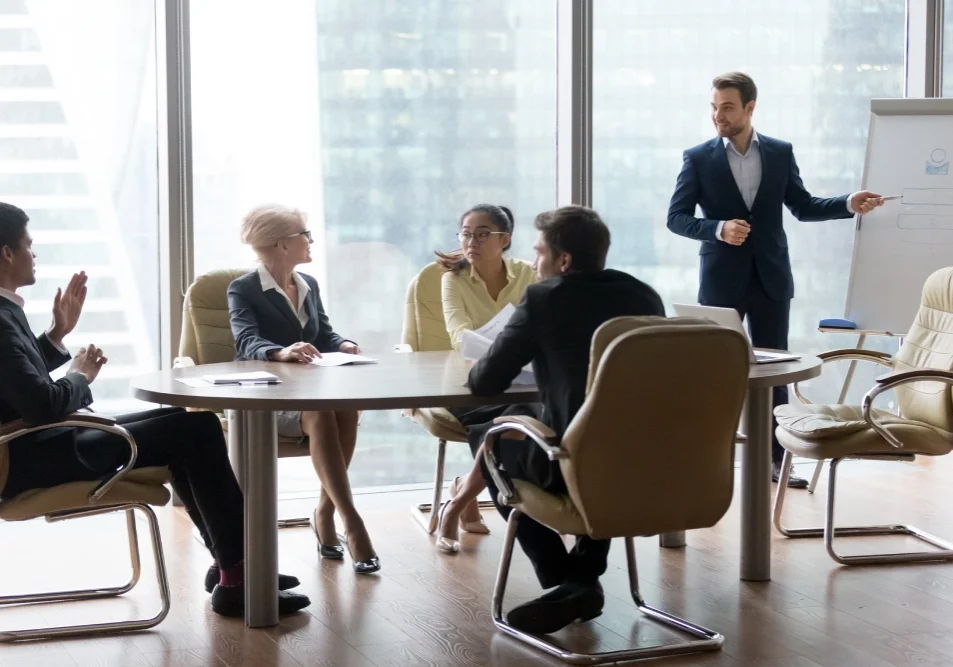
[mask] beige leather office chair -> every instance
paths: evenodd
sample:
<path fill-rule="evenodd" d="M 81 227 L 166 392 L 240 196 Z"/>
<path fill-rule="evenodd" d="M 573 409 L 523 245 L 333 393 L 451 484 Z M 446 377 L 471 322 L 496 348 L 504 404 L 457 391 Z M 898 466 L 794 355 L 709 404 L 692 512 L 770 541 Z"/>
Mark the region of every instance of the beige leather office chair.
<path fill-rule="evenodd" d="M 500 502 L 512 506 L 491 607 L 495 626 L 515 638 L 573 664 L 592 664 L 658 657 L 718 649 L 724 641 L 722 635 L 645 604 L 639 591 L 633 538 L 713 526 L 728 509 L 733 494 L 735 429 L 742 409 L 748 382 L 749 348 L 743 334 L 694 318 L 644 318 L 616 318 L 600 327 L 593 339 L 586 401 L 560 441 L 548 427 L 527 417 L 501 417 L 487 435 L 500 449 L 512 441 L 497 439 L 503 431 L 518 430 L 547 452 L 551 460 L 558 460 L 569 491 L 566 495 L 553 494 L 520 480 L 509 480 L 491 452 L 485 459 L 500 491 Z M 502 606 L 518 522 L 524 514 L 561 533 L 601 538 L 625 537 L 631 594 L 642 614 L 691 637 L 690 641 L 594 654 L 576 654 L 544 638 L 524 633 L 505 623 Z"/>
<path fill-rule="evenodd" d="M 179 353 L 180 358 L 189 358 L 197 365 L 234 361 L 236 353 L 235 343 L 230 327 L 227 291 L 229 284 L 235 279 L 245 274 L 247 270 L 226 269 L 214 271 L 198 276 L 188 290 L 184 298 Z M 239 428 L 228 426 L 234 423 L 234 414 L 229 410 L 222 424 L 228 435 L 229 453 L 232 464 L 240 481 L 243 477 L 241 470 L 243 465 L 239 440 L 235 435 Z M 278 437 L 278 458 L 309 456 L 306 438 Z M 309 517 L 279 519 L 279 527 L 289 527 L 309 525 Z"/>
<path fill-rule="evenodd" d="M 953 404 L 950 387 L 953 382 L 953 267 L 934 272 L 925 282 L 917 315 L 898 353 L 892 358 L 885 353 L 863 350 L 839 350 L 820 355 L 826 361 L 841 359 L 859 359 L 874 362 L 892 371 L 879 379 L 864 398 L 862 406 L 810 404 L 795 387 L 795 393 L 805 403 L 780 406 L 774 410 L 778 421 L 777 436 L 786 451 L 774 507 L 774 524 L 778 531 L 790 538 L 824 537 L 826 549 L 836 562 L 846 565 L 953 559 L 953 544 L 907 525 L 848 527 L 834 527 L 836 475 L 839 464 L 845 459 L 864 459 L 910 461 L 917 455 L 934 456 L 948 454 L 953 448 Z M 825 528 L 786 528 L 782 520 L 787 477 L 793 455 L 819 460 L 831 459 L 827 497 Z M 938 547 L 939 551 L 844 556 L 834 550 L 834 537 L 908 534 Z M 891 388 L 896 392 L 899 414 L 871 407 L 875 398 Z"/>
<path fill-rule="evenodd" d="M 141 568 L 135 512 L 140 511 L 149 523 L 161 604 L 160 611 L 150 619 L 119 621 L 8 631 L 0 630 L 0 643 L 142 630 L 156 626 L 166 617 L 170 608 L 169 586 L 158 522 L 151 506 L 165 505 L 171 496 L 164 484 L 170 480 L 167 468 L 157 467 L 132 469 L 136 456 L 136 444 L 129 432 L 107 417 L 83 413 L 76 413 L 59 422 L 32 427 L 19 420 L 0 426 L 0 490 L 5 485 L 8 471 L 8 444 L 16 438 L 36 431 L 67 426 L 83 427 L 109 432 L 125 438 L 130 447 L 130 457 L 126 464 L 105 481 L 76 482 L 45 489 L 29 490 L 0 503 L 0 519 L 7 521 L 20 521 L 43 517 L 48 523 L 121 511 L 126 514 L 132 572 L 131 579 L 122 586 L 92 589 L 0 596 L 0 605 L 15 605 L 86 600 L 121 595 L 133 589 L 139 581 Z"/>
<path fill-rule="evenodd" d="M 445 269 L 437 263 L 432 263 L 420 271 L 409 284 L 406 295 L 402 337 L 402 345 L 397 348 L 415 352 L 452 350 L 443 312 L 441 279 Z M 402 414 L 422 426 L 438 440 L 433 496 L 432 502 L 413 505 L 411 511 L 416 521 L 431 535 L 436 529 L 438 516 L 434 508 L 440 508 L 444 479 L 444 468 L 447 442 L 468 443 L 466 430 L 448 410 L 443 408 L 406 409 Z M 481 507 L 492 507 L 492 503 L 480 502 Z"/>

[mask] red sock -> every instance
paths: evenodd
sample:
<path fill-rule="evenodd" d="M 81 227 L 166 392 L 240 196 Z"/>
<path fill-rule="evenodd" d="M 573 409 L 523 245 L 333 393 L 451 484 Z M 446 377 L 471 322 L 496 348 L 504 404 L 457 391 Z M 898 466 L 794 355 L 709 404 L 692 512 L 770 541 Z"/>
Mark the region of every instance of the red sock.
<path fill-rule="evenodd" d="M 244 582 L 244 562 L 240 561 L 233 566 L 226 568 L 220 567 L 220 576 L 219 585 L 225 587 L 236 587 L 243 586 Z"/>

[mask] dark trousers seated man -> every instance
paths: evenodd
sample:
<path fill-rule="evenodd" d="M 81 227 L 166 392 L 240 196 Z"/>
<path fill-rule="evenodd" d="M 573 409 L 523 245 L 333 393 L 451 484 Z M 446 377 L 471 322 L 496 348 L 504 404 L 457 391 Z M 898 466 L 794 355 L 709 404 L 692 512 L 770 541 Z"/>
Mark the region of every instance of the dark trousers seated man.
<path fill-rule="evenodd" d="M 474 395 L 491 396 L 504 392 L 526 364 L 532 362 L 543 405 L 542 420 L 560 437 L 584 402 L 592 336 L 601 324 L 618 316 L 664 316 L 664 307 L 656 291 L 628 274 L 604 268 L 610 241 L 610 231 L 594 211 L 574 206 L 543 213 L 537 217 L 536 269 L 541 282 L 529 287 L 521 303 L 486 355 L 469 372 L 469 386 Z M 509 612 L 506 620 L 515 627 L 534 634 L 552 633 L 577 619 L 588 620 L 600 614 L 605 599 L 598 579 L 606 570 L 610 541 L 579 537 L 569 553 L 558 533 L 526 517 L 521 519 L 517 532 L 519 543 L 532 562 L 542 587 L 556 589 Z M 554 493 L 566 493 L 566 486 L 558 464 L 550 461 L 536 444 L 528 440 L 503 440 L 495 451 L 508 476 L 525 480 Z M 479 455 L 482 472 L 494 503 L 499 494 Z M 496 505 L 505 518 L 512 508 Z"/>
<path fill-rule="evenodd" d="M 35 260 L 25 212 L 8 204 L 0 203 L 0 424 L 23 418 L 30 425 L 53 422 L 92 404 L 91 385 L 108 358 L 94 344 L 81 349 L 72 361 L 61 340 L 76 327 L 86 295 L 86 275 L 75 274 L 65 290 L 58 290 L 54 300 L 52 325 L 47 332 L 35 338 L 29 327 L 17 289 L 35 283 Z M 212 594 L 211 605 L 216 613 L 239 616 L 244 614 L 243 545 L 243 496 L 230 466 L 221 425 L 216 414 L 169 408 L 123 416 L 116 419 L 136 440 L 138 451 L 136 467 L 168 466 L 174 487 L 216 561 L 206 575 L 205 587 Z M 0 498 L 8 499 L 30 489 L 46 488 L 74 481 L 98 480 L 114 472 L 129 456 L 129 445 L 122 437 L 96 430 L 79 428 L 57 428 L 26 435 L 9 443 L 8 470 L 0 470 Z M 296 578 L 279 574 L 279 613 L 295 612 L 311 604 L 307 596 L 285 592 L 299 584 Z M 67 374 L 54 382 L 48 373 L 70 362 Z"/>

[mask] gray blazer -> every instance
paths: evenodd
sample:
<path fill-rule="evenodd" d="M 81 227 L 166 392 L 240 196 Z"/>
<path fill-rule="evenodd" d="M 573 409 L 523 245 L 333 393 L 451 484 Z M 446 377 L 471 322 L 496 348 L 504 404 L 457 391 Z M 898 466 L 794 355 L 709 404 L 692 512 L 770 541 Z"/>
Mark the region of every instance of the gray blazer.
<path fill-rule="evenodd" d="M 300 274 L 310 288 L 305 303 L 308 321 L 303 328 L 286 299 L 274 289 L 263 291 L 261 280 L 256 270 L 236 279 L 230 284 L 227 292 L 231 327 L 236 346 L 236 360 L 266 360 L 269 352 L 300 342 L 310 343 L 322 353 L 338 351 L 346 339 L 334 332 L 322 304 L 317 281 L 310 275 Z"/>

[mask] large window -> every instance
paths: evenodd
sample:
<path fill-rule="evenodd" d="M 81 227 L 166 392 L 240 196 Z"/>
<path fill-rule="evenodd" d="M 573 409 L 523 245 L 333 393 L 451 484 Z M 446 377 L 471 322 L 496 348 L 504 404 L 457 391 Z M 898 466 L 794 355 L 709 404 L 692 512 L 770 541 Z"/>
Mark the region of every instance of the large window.
<path fill-rule="evenodd" d="M 943 45 L 944 49 L 943 62 L 943 96 L 948 97 L 953 97 L 953 0 L 945 0 L 944 11 L 944 32 Z"/>
<path fill-rule="evenodd" d="M 792 142 L 805 185 L 817 196 L 833 196 L 861 189 L 870 98 L 902 96 L 905 4 L 897 1 L 813 0 L 804 3 L 773 0 L 634 2 L 628 0 L 597 0 L 594 9 L 594 124 L 593 178 L 594 207 L 602 213 L 613 229 L 612 265 L 628 271 L 654 285 L 667 304 L 696 301 L 698 284 L 698 243 L 675 235 L 666 228 L 666 212 L 685 149 L 714 137 L 709 112 L 711 79 L 716 75 L 733 69 L 748 72 L 760 86 L 754 125 L 758 132 Z M 790 241 L 797 294 L 792 305 L 790 340 L 791 349 L 807 352 L 853 345 L 849 339 L 820 334 L 815 331 L 820 318 L 842 316 L 849 275 L 854 227 L 850 220 L 800 224 L 785 210 L 785 225 Z M 837 373 L 825 374 L 821 383 L 835 384 Z M 827 387 L 817 387 L 821 395 L 834 399 Z M 857 386 L 870 384 L 858 376 Z"/>
<path fill-rule="evenodd" d="M 0 200 L 20 206 L 28 212 L 38 265 L 36 285 L 23 291 L 28 319 L 36 332 L 48 328 L 53 294 L 76 271 L 84 270 L 90 275 L 87 304 L 78 328 L 66 341 L 71 350 L 92 342 L 105 348 L 110 361 L 92 387 L 97 410 L 112 412 L 128 410 L 136 403 L 129 398 L 129 378 L 157 368 L 159 327 L 155 24 L 153 0 L 6 0 L 0 4 Z"/>
<path fill-rule="evenodd" d="M 254 257 L 239 242 L 240 217 L 255 204 L 277 202 L 305 209 L 315 236 L 314 263 L 302 269 L 317 276 L 334 329 L 358 341 L 368 353 L 383 353 L 399 342 L 406 286 L 417 271 L 433 260 L 433 249 L 453 249 L 458 215 L 478 202 L 510 205 L 517 217 L 514 254 L 527 257 L 533 242 L 532 216 L 555 205 L 555 163 L 556 3 L 552 0 L 417 0 L 413 2 L 330 0 L 283 0 L 262 10 L 260 4 L 205 0 L 191 5 L 192 79 L 196 272 L 251 266 Z M 395 411 L 365 413 L 351 476 L 354 486 L 423 482 L 432 478 L 434 441 Z M 470 452 L 462 445 L 449 450 L 451 466 L 469 466 Z"/>

